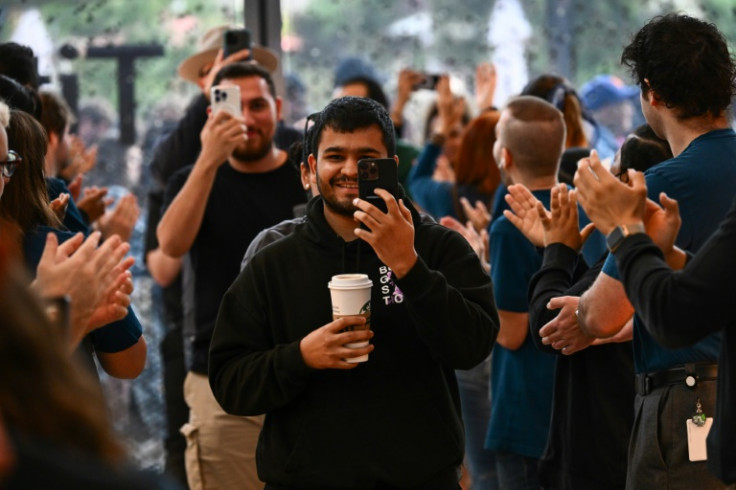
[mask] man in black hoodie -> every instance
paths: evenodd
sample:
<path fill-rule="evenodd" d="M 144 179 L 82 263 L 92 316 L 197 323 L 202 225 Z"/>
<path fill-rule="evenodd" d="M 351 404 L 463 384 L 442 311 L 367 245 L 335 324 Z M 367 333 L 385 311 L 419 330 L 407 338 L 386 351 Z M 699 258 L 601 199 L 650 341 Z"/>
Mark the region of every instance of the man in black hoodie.
<path fill-rule="evenodd" d="M 253 257 L 222 300 L 210 349 L 210 383 L 217 400 L 227 412 L 240 415 L 267 413 L 257 450 L 258 474 L 269 489 L 310 488 L 398 488 L 457 489 L 464 437 L 454 369 L 470 369 L 488 356 L 498 331 L 498 320 L 489 277 L 485 274 L 475 253 L 459 234 L 437 224 L 421 223 L 417 213 L 403 195 L 397 200 L 382 190 L 377 191 L 387 204 L 387 214 L 357 197 L 357 161 L 362 158 L 390 157 L 395 151 L 394 130 L 387 111 L 372 100 L 348 96 L 331 102 L 317 118 L 311 137 L 309 163 L 321 193 L 308 204 L 306 219 L 290 235 L 268 246 Z M 333 275 L 347 272 L 365 273 L 373 282 L 370 330 L 344 331 L 346 327 L 364 323 L 363 317 L 346 317 L 333 321 L 327 284 Z M 369 347 L 348 350 L 344 344 L 371 339 Z M 349 363 L 344 359 L 371 353 L 366 363 Z"/>

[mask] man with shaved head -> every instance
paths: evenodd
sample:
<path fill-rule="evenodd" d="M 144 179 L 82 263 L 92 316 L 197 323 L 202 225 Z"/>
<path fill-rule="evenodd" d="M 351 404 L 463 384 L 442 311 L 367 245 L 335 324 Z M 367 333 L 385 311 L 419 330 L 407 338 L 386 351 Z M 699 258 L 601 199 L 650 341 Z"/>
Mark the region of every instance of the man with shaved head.
<path fill-rule="evenodd" d="M 537 349 L 528 334 L 529 330 L 527 291 L 532 276 L 542 265 L 541 251 L 525 238 L 508 219 L 501 215 L 490 227 L 491 274 L 500 321 L 500 331 L 492 359 L 492 412 L 485 446 L 496 453 L 498 477 L 501 488 L 536 489 L 540 487 L 537 470 L 538 462 L 546 444 L 549 425 L 554 380 L 555 357 Z M 523 96 L 512 99 L 502 113 L 496 128 L 497 138 L 493 151 L 505 185 L 520 184 L 527 188 L 549 209 L 550 191 L 557 183 L 558 168 L 564 147 L 566 131 L 561 111 L 538 97 Z M 588 261 L 593 262 L 602 254 L 604 247 L 600 236 L 587 245 L 584 252 Z"/>

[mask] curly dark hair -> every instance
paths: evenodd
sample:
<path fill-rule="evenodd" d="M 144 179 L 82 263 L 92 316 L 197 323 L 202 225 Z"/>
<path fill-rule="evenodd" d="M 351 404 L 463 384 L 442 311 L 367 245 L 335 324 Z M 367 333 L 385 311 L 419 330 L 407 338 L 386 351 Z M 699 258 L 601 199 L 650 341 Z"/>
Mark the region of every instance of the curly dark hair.
<path fill-rule="evenodd" d="M 622 53 L 621 62 L 628 67 L 644 94 L 653 89 L 668 108 L 676 108 L 680 120 L 709 114 L 716 117 L 722 115 L 729 105 L 734 92 L 734 81 L 736 70 L 725 39 L 715 25 L 682 14 L 668 14 L 654 18 L 640 30 Z"/>

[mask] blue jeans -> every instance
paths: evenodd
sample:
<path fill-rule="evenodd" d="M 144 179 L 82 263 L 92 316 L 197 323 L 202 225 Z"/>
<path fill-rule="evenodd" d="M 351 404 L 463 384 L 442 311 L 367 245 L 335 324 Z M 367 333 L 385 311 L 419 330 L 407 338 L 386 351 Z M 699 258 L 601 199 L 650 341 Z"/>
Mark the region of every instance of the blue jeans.
<path fill-rule="evenodd" d="M 539 490 L 541 486 L 538 477 L 538 459 L 505 452 L 495 452 L 498 481 L 501 489 L 506 490 Z"/>
<path fill-rule="evenodd" d="M 489 386 L 490 382 L 490 357 L 471 370 L 456 370 L 456 377 L 458 382 L 465 433 L 465 442 L 466 460 L 472 483 L 472 490 L 499 490 L 496 474 L 496 463 L 493 451 L 484 449 L 485 437 L 490 416 L 491 407 Z"/>

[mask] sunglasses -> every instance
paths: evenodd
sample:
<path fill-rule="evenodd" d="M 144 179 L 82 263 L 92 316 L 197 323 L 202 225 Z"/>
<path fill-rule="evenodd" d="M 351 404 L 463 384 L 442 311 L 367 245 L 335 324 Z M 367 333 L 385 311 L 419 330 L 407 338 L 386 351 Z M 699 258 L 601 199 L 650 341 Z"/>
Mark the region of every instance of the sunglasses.
<path fill-rule="evenodd" d="M 0 161 L 1 175 L 6 178 L 10 178 L 14 173 L 18 165 L 22 160 L 21 156 L 14 151 L 9 149 L 6 160 Z"/>

